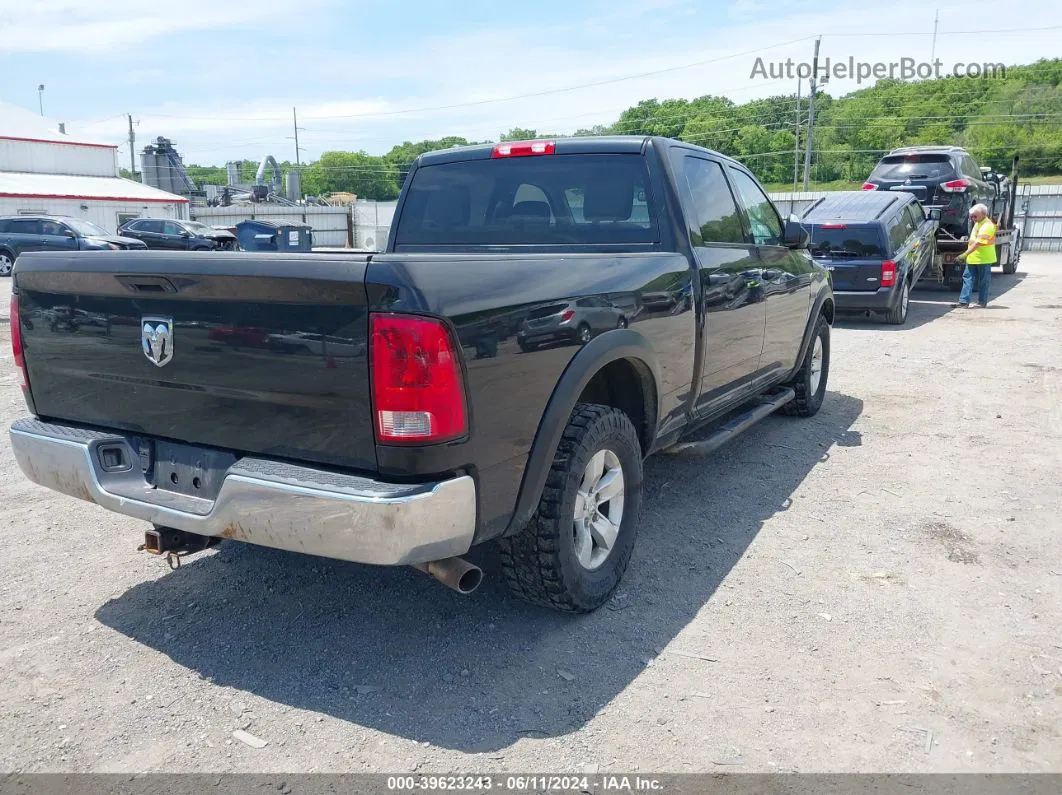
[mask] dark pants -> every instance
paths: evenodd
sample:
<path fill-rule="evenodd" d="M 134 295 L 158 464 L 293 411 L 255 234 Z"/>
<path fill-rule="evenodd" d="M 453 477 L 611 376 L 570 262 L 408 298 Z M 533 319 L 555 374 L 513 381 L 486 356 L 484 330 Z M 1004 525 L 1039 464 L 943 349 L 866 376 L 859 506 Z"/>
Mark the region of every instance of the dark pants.
<path fill-rule="evenodd" d="M 963 284 L 958 301 L 962 304 L 969 304 L 976 280 L 978 292 L 978 301 L 982 306 L 988 303 L 992 264 L 980 265 L 966 264 L 963 276 Z"/>

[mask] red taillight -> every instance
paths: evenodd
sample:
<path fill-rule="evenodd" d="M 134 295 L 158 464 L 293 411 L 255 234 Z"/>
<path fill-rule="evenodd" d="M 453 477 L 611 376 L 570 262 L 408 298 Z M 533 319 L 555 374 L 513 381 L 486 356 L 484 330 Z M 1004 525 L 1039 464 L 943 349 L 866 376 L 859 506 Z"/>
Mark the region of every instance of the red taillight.
<path fill-rule="evenodd" d="M 492 158 L 519 157 L 527 156 L 550 155 L 555 153 L 555 143 L 551 141 L 530 141 L 528 142 L 509 142 L 496 145 L 492 151 Z"/>
<path fill-rule="evenodd" d="M 970 182 L 964 178 L 943 182 L 940 187 L 946 192 L 962 192 L 970 187 Z"/>
<path fill-rule="evenodd" d="M 826 224 L 820 224 L 819 227 L 821 229 L 846 229 L 848 225 L 840 223 L 828 223 Z"/>
<path fill-rule="evenodd" d="M 862 190 L 869 191 L 876 190 L 878 186 L 874 183 L 870 182 L 865 182 L 862 186 Z"/>
<path fill-rule="evenodd" d="M 466 413 L 461 371 L 456 347 L 445 325 L 437 319 L 394 314 L 373 314 L 371 318 L 370 338 L 371 358 L 371 381 L 377 441 L 381 443 L 398 442 L 439 443 L 463 436 L 467 429 Z"/>
<path fill-rule="evenodd" d="M 897 273 L 897 267 L 894 261 L 884 260 L 881 266 L 881 274 L 880 285 L 884 287 L 890 287 L 896 285 Z"/>
<path fill-rule="evenodd" d="M 23 391 L 28 390 L 28 378 L 21 335 L 18 301 L 17 295 L 12 294 L 10 298 L 10 310 L 9 317 L 11 333 L 11 340 L 14 362 L 19 373 L 20 385 Z"/>
<path fill-rule="evenodd" d="M 574 315 L 574 310 L 570 309 L 566 309 L 562 314 L 562 322 L 567 322 L 571 320 Z"/>

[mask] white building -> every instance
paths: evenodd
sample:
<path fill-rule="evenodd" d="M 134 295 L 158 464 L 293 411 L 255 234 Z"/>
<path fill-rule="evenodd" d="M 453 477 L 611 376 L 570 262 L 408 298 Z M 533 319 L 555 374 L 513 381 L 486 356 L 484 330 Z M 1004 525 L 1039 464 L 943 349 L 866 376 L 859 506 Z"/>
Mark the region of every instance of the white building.
<path fill-rule="evenodd" d="M 121 222 L 135 217 L 188 218 L 188 199 L 118 177 L 117 147 L 112 144 L 92 141 L 60 131 L 59 124 L 16 106 L 0 102 L 0 216 L 26 214 L 62 215 L 85 219 L 113 234 Z"/>

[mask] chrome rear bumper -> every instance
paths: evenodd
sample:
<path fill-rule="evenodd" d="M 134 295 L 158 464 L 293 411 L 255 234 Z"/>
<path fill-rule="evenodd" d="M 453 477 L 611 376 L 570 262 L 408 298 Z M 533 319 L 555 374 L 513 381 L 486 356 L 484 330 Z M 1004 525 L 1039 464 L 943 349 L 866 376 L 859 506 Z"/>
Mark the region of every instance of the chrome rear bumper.
<path fill-rule="evenodd" d="M 466 475 L 430 484 L 401 485 L 263 459 L 241 458 L 228 469 L 215 499 L 209 500 L 160 489 L 149 484 L 136 464 L 138 457 L 127 438 L 121 434 L 23 418 L 11 426 L 10 439 L 18 465 L 30 480 L 53 490 L 101 505 L 109 510 L 156 524 L 206 536 L 228 538 L 281 549 L 369 564 L 402 565 L 438 560 L 467 553 L 472 543 L 476 521 L 476 493 L 474 480 Z M 98 450 L 125 445 L 132 466 L 123 472 L 105 471 Z"/>

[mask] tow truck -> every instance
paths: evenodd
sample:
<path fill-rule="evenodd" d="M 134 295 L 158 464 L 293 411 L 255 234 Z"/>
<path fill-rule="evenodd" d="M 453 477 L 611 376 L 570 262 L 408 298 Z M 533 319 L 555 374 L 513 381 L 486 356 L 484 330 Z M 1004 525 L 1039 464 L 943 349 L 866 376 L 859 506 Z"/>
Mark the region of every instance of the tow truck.
<path fill-rule="evenodd" d="M 998 173 L 987 167 L 980 168 L 987 181 L 996 185 L 996 194 L 990 208 L 990 215 L 997 228 L 996 240 L 997 264 L 1004 274 L 1015 274 L 1021 254 L 1020 232 L 1014 222 L 1018 186 L 1019 158 L 1015 155 L 1009 175 Z M 937 236 L 935 256 L 919 280 L 923 283 L 934 282 L 956 290 L 961 288 L 964 263 L 957 258 L 969 245 L 969 236 L 956 237 L 943 228 L 939 228 Z M 939 219 L 941 206 L 925 205 L 928 216 Z"/>

